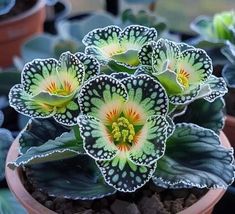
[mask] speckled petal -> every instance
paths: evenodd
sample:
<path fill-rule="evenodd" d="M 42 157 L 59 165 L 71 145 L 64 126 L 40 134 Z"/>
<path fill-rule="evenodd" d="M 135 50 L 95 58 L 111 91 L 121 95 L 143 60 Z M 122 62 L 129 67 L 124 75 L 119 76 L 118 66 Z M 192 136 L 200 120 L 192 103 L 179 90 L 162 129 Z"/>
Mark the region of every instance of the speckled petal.
<path fill-rule="evenodd" d="M 121 81 L 125 86 L 128 94 L 128 101 L 125 105 L 124 109 L 124 113 L 127 118 L 135 124 L 142 124 L 149 116 L 156 115 L 165 115 L 168 110 L 168 99 L 165 91 L 163 87 L 156 81 L 151 77 L 147 75 L 139 75 L 137 76 L 133 76 L 126 78 Z"/>
<path fill-rule="evenodd" d="M 99 28 L 92 31 L 87 34 L 83 39 L 83 43 L 87 46 L 93 46 L 98 48 L 101 50 L 102 54 L 109 57 L 116 53 L 122 52 L 122 50 L 119 41 L 119 37 L 122 30 L 117 26 L 108 26 L 104 28 Z"/>
<path fill-rule="evenodd" d="M 60 56 L 59 61 L 57 68 L 58 73 L 58 77 L 61 83 L 62 89 L 68 92 L 68 94 L 73 93 L 71 92 L 76 91 L 80 88 L 83 83 L 85 75 L 85 71 L 82 62 L 79 61 L 77 57 L 69 52 L 65 52 Z"/>
<path fill-rule="evenodd" d="M 178 47 L 179 47 L 181 52 L 186 51 L 184 50 L 194 49 L 196 48 L 192 46 L 182 42 L 178 43 L 176 43 Z"/>
<path fill-rule="evenodd" d="M 152 116 L 147 120 L 145 124 L 139 132 L 134 140 L 134 145 L 129 152 L 129 156 L 128 158 L 137 165 L 139 165 L 150 166 L 160 158 L 161 158 L 165 151 L 165 144 L 167 137 L 167 131 L 168 123 L 164 117 L 160 116 Z"/>
<path fill-rule="evenodd" d="M 107 64 L 109 60 L 109 56 L 108 56 L 104 53 L 101 51 L 102 50 L 94 46 L 89 46 L 85 48 L 85 52 L 87 55 L 91 55 L 97 59 L 101 65 L 105 65 Z"/>
<path fill-rule="evenodd" d="M 188 74 L 188 78 L 189 84 L 199 83 L 198 84 L 205 82 L 209 77 L 212 73 L 213 68 L 212 67 L 212 62 L 210 58 L 203 49 L 190 49 L 185 51 L 181 52 L 181 57 L 178 61 L 177 66 L 177 73 L 184 71 Z"/>
<path fill-rule="evenodd" d="M 83 139 L 84 144 L 84 148 L 88 154 L 97 160 L 109 160 L 115 157 L 118 151 L 118 150 L 114 143 L 109 135 L 107 128 L 97 119 L 91 116 L 88 116 L 82 115 L 78 117 L 78 122 L 80 130 L 81 135 Z"/>
<path fill-rule="evenodd" d="M 56 114 L 54 115 L 54 119 L 59 123 L 68 126 L 73 126 L 77 124 L 77 118 L 80 112 L 80 109 L 77 101 L 77 97 L 75 96 L 74 98 L 69 101 L 66 105 L 59 107 L 56 108 Z"/>
<path fill-rule="evenodd" d="M 118 80 L 122 80 L 123 79 L 131 76 L 129 73 L 125 72 L 118 72 L 116 73 L 112 73 L 110 76 Z"/>
<path fill-rule="evenodd" d="M 80 52 L 77 52 L 75 55 L 78 59 L 84 66 L 85 72 L 85 81 L 99 74 L 100 72 L 100 65 L 98 61 L 93 57 Z"/>
<path fill-rule="evenodd" d="M 28 93 L 32 95 L 36 95 L 42 91 L 48 91 L 48 86 L 52 84 L 56 87 L 57 87 L 61 86 L 57 76 L 56 66 L 57 68 L 57 62 L 56 60 L 51 58 L 52 59 L 36 59 L 26 64 L 23 69 L 22 74 L 22 79 L 21 81 L 23 85 L 24 90 Z"/>
<path fill-rule="evenodd" d="M 54 113 L 54 109 L 52 106 L 46 105 L 44 104 L 31 99 L 31 96 L 26 93 L 23 88 L 23 85 L 19 84 L 17 84 L 10 90 L 9 95 L 9 100 L 10 106 L 20 113 L 31 117 L 38 118 L 44 118 L 52 116 Z"/>
<path fill-rule="evenodd" d="M 134 25 L 130 25 L 123 30 L 120 35 L 120 43 L 124 50 L 140 50 L 143 45 L 148 43 L 149 42 L 156 40 L 157 36 L 157 31 L 153 28 L 149 28 L 144 26 Z"/>
<path fill-rule="evenodd" d="M 204 97 L 204 99 L 210 102 L 214 102 L 214 100 L 225 95 L 228 91 L 226 84 L 226 83 L 223 78 L 219 78 L 213 75 L 212 74 L 210 78 L 209 79 L 206 83 L 207 84 L 208 84 L 211 91 L 212 92 L 208 95 Z"/>
<path fill-rule="evenodd" d="M 172 104 L 177 105 L 186 104 L 191 102 L 197 97 L 199 93 L 201 88 L 199 84 L 198 86 L 193 87 L 188 89 L 189 90 L 184 91 L 180 94 L 174 95 L 169 95 L 169 100 Z"/>
<path fill-rule="evenodd" d="M 141 187 L 147 182 L 149 181 L 156 167 L 156 163 L 149 167 L 147 166 L 138 166 L 134 164 L 127 158 L 125 153 L 123 152 L 118 154 L 118 156 L 111 160 L 107 161 L 97 161 L 97 164 L 101 171 L 104 177 L 105 181 L 119 191 L 126 192 L 133 192 L 137 189 Z"/>
<path fill-rule="evenodd" d="M 154 69 L 156 74 L 159 74 L 165 71 L 166 70 L 170 70 L 174 71 L 178 59 L 180 55 L 180 50 L 176 43 L 170 41 L 166 39 L 159 39 L 153 50 L 152 59 L 152 66 Z"/>
<path fill-rule="evenodd" d="M 142 65 L 145 65 L 152 66 L 152 56 L 154 47 L 156 47 L 157 43 L 155 42 L 151 42 L 143 46 L 142 47 L 138 54 L 138 57 Z"/>
<path fill-rule="evenodd" d="M 127 93 L 123 84 L 122 84 L 116 79 L 106 75 L 102 75 L 92 79 L 83 86 L 80 95 L 79 103 L 80 105 L 81 111 L 83 114 L 87 114 L 95 117 L 101 120 L 105 124 L 109 124 L 116 120 L 119 115 L 123 107 L 124 102 L 127 100 Z"/>

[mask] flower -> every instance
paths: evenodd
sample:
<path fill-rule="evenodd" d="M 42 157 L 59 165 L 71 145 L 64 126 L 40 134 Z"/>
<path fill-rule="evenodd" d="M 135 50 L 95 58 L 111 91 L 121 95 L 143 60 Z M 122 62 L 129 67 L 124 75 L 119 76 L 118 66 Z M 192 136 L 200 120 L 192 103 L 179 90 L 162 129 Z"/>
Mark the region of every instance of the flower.
<path fill-rule="evenodd" d="M 9 93 L 9 101 L 11 106 L 17 111 L 28 116 L 36 118 L 44 118 L 53 116 L 56 121 L 62 124 L 71 126 L 76 124 L 76 119 L 80 111 L 77 102 L 77 95 L 85 80 L 99 73 L 99 64 L 96 59 L 93 58 L 82 53 L 77 53 L 74 55 L 68 52 L 61 54 L 59 61 L 52 58 L 48 59 L 36 59 L 26 64 L 22 72 L 22 83 L 14 86 Z"/>
<path fill-rule="evenodd" d="M 227 40 L 234 43 L 235 41 L 235 15 L 234 11 L 225 11 L 216 14 L 212 17 L 204 16 L 200 16 L 195 19 L 191 24 L 190 27 L 196 32 L 204 39 L 213 43 L 223 43 L 227 41 Z"/>
<path fill-rule="evenodd" d="M 114 25 L 88 33 L 84 40 L 88 44 L 86 52 L 95 55 L 98 60 L 89 55 L 81 53 L 72 54 L 68 52 L 62 54 L 59 60 L 51 59 L 39 59 L 26 64 L 22 73 L 22 83 L 13 87 L 9 93 L 10 104 L 19 112 L 33 117 L 19 136 L 20 156 L 7 164 L 9 168 L 14 169 L 21 166 L 30 167 L 30 178 L 36 184 L 35 188 L 44 190 L 50 196 L 58 197 L 62 195 L 66 198 L 76 200 L 93 200 L 119 192 L 133 192 L 152 179 L 152 184 L 166 188 L 227 188 L 234 180 L 235 167 L 232 149 L 221 146 L 219 135 L 224 123 L 223 113 L 224 103 L 222 98 L 215 99 L 228 91 L 222 78 L 218 78 L 212 75 L 212 63 L 205 51 L 183 43 L 177 43 L 162 39 L 155 42 L 156 31 L 142 26 L 131 26 L 122 30 Z M 100 61 L 108 73 L 99 75 L 100 71 Z"/>
<path fill-rule="evenodd" d="M 224 12 L 216 14 L 215 15 L 213 18 L 213 28 L 215 35 L 218 39 L 227 40 L 231 40 L 234 38 L 235 30 L 235 15 L 234 11 L 224 11 Z"/>
<path fill-rule="evenodd" d="M 210 58 L 204 50 L 190 46 L 184 43 L 177 43 L 164 39 L 160 39 L 156 42 L 152 42 L 146 45 L 144 45 L 139 53 L 139 57 L 142 66 L 137 70 L 137 74 L 139 73 L 146 72 L 158 79 L 165 88 L 168 94 L 171 103 L 177 105 L 185 104 L 202 97 L 211 102 L 215 100 L 217 97 L 222 96 L 227 92 L 226 84 L 222 78 L 218 78 L 212 75 L 212 63 Z"/>
<path fill-rule="evenodd" d="M 160 84 L 148 75 L 131 76 L 123 79 L 120 81 L 110 76 L 102 75 L 91 80 L 82 88 L 79 102 L 82 114 L 78 118 L 78 122 L 85 149 L 88 155 L 95 159 L 97 164 L 105 178 L 106 182 L 118 190 L 130 192 L 144 185 L 150 179 L 152 174 L 155 170 L 157 160 L 164 154 L 165 148 L 165 142 L 169 133 L 169 126 L 168 119 L 166 115 L 168 111 L 168 99 L 165 91 Z"/>
<path fill-rule="evenodd" d="M 120 65 L 124 72 L 128 70 L 135 69 L 139 65 L 138 52 L 144 44 L 146 44 L 151 41 L 154 41 L 157 37 L 157 32 L 155 29 L 137 25 L 131 25 L 127 27 L 123 30 L 117 26 L 112 25 L 104 28 L 99 28 L 94 30 L 90 32 L 84 37 L 82 41 L 86 46 L 85 54 L 90 54 L 96 57 L 101 64 L 102 65 L 107 65 L 114 70 L 119 70 Z"/>

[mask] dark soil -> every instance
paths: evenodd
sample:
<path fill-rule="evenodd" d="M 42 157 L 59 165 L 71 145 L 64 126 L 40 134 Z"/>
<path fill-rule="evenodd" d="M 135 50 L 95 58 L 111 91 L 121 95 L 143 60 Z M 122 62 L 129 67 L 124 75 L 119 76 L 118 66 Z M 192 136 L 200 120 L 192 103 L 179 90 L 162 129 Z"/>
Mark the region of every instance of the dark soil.
<path fill-rule="evenodd" d="M 20 14 L 28 10 L 34 6 L 37 1 L 38 0 L 16 0 L 16 3 L 12 9 L 6 14 L 0 16 L 0 21 L 3 21 L 7 19 L 11 18 Z"/>
<path fill-rule="evenodd" d="M 62 198 L 47 196 L 49 195 L 34 188 L 34 186 L 25 179 L 25 187 L 34 198 L 46 207 L 60 214 L 163 214 L 176 213 L 190 206 L 203 196 L 208 190 L 206 189 L 199 189 L 195 188 L 189 189 L 179 189 L 175 190 L 165 189 L 157 187 L 152 183 L 150 182 L 143 187 L 137 191 L 133 193 L 123 193 L 119 192 L 111 196 L 105 197 L 101 199 L 97 199 L 92 201 L 86 200 L 71 200 Z"/>

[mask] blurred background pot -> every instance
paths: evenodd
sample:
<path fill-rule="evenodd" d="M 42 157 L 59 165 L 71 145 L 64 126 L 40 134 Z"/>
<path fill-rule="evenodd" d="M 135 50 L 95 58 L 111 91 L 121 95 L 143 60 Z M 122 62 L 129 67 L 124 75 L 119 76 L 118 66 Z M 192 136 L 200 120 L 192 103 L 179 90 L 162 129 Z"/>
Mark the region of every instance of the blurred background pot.
<path fill-rule="evenodd" d="M 20 51 L 20 47 L 23 42 L 29 37 L 35 34 L 43 32 L 43 23 L 45 19 L 45 5 L 44 0 L 33 0 L 29 2 L 32 4 L 31 8 L 19 13 L 15 16 L 10 17 L 8 18 L 0 19 L 0 53 L 1 57 L 0 58 L 0 67 L 6 67 L 12 65 L 13 55 L 19 55 Z M 22 5 L 29 4 L 28 0 L 22 0 L 17 2 L 16 3 L 12 10 L 20 4 Z"/>
<path fill-rule="evenodd" d="M 53 5 L 47 5 L 46 8 L 46 19 L 44 23 L 44 31 L 48 33 L 55 34 L 57 33 L 56 28 L 56 22 L 57 22 L 64 19 L 68 16 L 70 11 L 70 7 L 71 7 L 68 1 L 66 0 L 59 0 Z"/>

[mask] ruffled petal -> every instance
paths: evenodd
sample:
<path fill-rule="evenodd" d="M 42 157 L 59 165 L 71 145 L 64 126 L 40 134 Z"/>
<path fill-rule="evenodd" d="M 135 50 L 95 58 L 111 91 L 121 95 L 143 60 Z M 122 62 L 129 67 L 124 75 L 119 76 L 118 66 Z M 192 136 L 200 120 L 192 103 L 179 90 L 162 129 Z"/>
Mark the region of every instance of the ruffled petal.
<path fill-rule="evenodd" d="M 45 118 L 54 115 L 55 111 L 54 107 L 49 105 L 44 104 L 40 102 L 37 102 L 31 98 L 31 96 L 26 93 L 23 88 L 23 85 L 19 84 L 17 84 L 10 90 L 9 95 L 9 102 L 12 107 L 17 111 L 22 114 L 32 117 L 37 118 Z"/>
<path fill-rule="evenodd" d="M 97 160 L 109 160 L 115 157 L 118 152 L 118 150 L 114 143 L 109 135 L 107 128 L 97 119 L 91 116 L 87 116 L 83 115 L 78 117 L 78 122 L 80 130 L 81 135 L 84 141 L 84 148 L 90 156 Z"/>
<path fill-rule="evenodd" d="M 157 36 L 157 31 L 153 28 L 149 28 L 144 26 L 136 25 L 131 25 L 127 27 L 120 33 L 120 43 L 123 49 L 126 50 L 140 50 L 143 45 L 148 43 L 149 42 L 156 40 Z"/>
<path fill-rule="evenodd" d="M 122 110 L 124 103 L 127 99 L 128 96 L 124 85 L 118 81 L 118 80 L 106 75 L 102 75 L 93 79 L 86 84 L 81 90 L 79 102 L 82 114 L 87 114 L 95 117 L 102 121 L 105 124 L 109 124 L 116 120 Z"/>
<path fill-rule="evenodd" d="M 156 164 L 151 165 L 150 167 L 146 166 L 139 166 L 134 164 L 127 158 L 125 153 L 121 151 L 114 159 L 107 161 L 97 161 L 97 164 L 101 171 L 104 177 L 105 181 L 119 191 L 126 192 L 133 192 L 137 189 L 141 187 L 147 182 L 149 181 L 156 167 Z"/>
<path fill-rule="evenodd" d="M 129 159 L 137 165 L 140 165 L 149 166 L 156 162 L 163 155 L 165 151 L 165 144 L 167 137 L 167 131 L 168 123 L 164 117 L 160 116 L 153 116 L 148 119 L 145 124 L 139 132 L 134 140 L 134 145 L 129 152 Z"/>
<path fill-rule="evenodd" d="M 84 79 L 85 81 L 99 74 L 100 72 L 100 65 L 98 61 L 93 57 L 80 52 L 77 52 L 75 55 L 78 59 L 83 64 L 85 72 L 85 79 Z"/>

